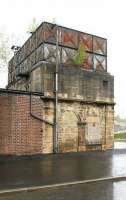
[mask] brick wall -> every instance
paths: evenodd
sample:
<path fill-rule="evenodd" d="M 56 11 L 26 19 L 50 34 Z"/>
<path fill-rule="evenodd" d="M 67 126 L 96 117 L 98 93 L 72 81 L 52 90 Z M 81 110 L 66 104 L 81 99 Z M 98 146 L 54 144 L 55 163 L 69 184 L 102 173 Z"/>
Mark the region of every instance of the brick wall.
<path fill-rule="evenodd" d="M 11 141 L 12 143 L 11 127 L 11 105 L 10 107 L 11 103 L 11 97 L 7 95 L 2 95 L 4 96 L 0 96 L 0 154 L 6 154 L 9 150 L 13 151 L 13 150 L 12 144 L 10 148 Z"/>
<path fill-rule="evenodd" d="M 41 154 L 42 152 L 42 141 L 43 133 L 42 122 L 39 120 L 33 118 L 30 114 L 30 95 L 10 94 L 6 93 L 2 94 L 1 92 L 0 97 L 0 154 L 15 154 L 19 155 L 32 154 Z M 33 112 L 36 116 L 41 117 L 42 113 L 42 101 L 41 101 L 39 96 L 32 96 L 32 103 L 31 109 L 32 107 L 32 114 Z"/>

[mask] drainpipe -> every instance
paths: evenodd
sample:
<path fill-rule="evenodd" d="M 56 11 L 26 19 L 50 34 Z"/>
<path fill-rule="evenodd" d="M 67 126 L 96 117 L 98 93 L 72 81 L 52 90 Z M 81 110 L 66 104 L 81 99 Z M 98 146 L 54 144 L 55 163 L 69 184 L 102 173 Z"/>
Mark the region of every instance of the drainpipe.
<path fill-rule="evenodd" d="M 55 95 L 54 106 L 54 134 L 53 141 L 54 149 L 54 153 L 58 153 L 58 73 L 59 69 L 58 71 L 59 65 L 59 54 L 58 56 L 59 48 L 59 40 L 58 42 L 59 36 L 59 30 L 57 25 L 55 25 L 56 29 L 56 60 L 55 75 L 55 79 L 54 77 L 55 82 L 54 95 Z"/>
<path fill-rule="evenodd" d="M 107 138 L 106 140 L 107 135 L 106 131 L 107 132 L 106 122 L 107 124 L 107 107 L 105 103 L 105 134 L 104 147 L 106 150 L 106 142 Z"/>
<path fill-rule="evenodd" d="M 30 92 L 30 116 L 35 119 L 50 125 L 50 126 L 54 126 L 53 122 L 50 121 L 43 118 L 41 118 L 33 113 L 32 110 L 32 95 Z"/>

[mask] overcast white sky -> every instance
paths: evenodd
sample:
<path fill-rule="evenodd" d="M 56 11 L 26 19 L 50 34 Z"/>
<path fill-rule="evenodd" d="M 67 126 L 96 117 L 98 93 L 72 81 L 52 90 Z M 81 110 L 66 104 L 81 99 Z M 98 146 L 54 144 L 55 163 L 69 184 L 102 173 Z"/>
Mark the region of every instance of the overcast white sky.
<path fill-rule="evenodd" d="M 120 114 L 122 117 L 126 117 L 126 59 L 126 49 L 125 51 L 126 43 L 126 27 L 125 23 L 126 17 L 126 0 L 0 0 L 0 29 L 5 29 L 7 33 L 16 35 L 18 38 L 23 37 L 23 38 L 27 37 L 25 33 L 28 26 L 34 17 L 36 18 L 38 22 L 47 21 L 52 22 L 55 17 L 57 23 L 61 25 L 66 26 L 94 34 L 104 37 L 108 39 L 108 71 L 115 76 L 115 102 L 117 103 L 116 108 L 116 113 Z M 0 87 L 4 87 L 7 82 L 7 72 L 0 72 Z"/>

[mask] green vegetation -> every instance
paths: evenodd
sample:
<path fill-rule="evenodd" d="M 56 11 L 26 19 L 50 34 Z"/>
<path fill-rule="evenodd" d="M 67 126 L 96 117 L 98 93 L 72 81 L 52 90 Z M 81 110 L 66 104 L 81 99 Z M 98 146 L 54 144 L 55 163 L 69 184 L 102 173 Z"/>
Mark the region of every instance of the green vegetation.
<path fill-rule="evenodd" d="M 79 46 L 77 53 L 74 58 L 74 63 L 78 65 L 82 65 L 87 56 L 85 48 L 83 44 L 81 43 Z"/>
<path fill-rule="evenodd" d="M 29 26 L 28 27 L 27 31 L 28 33 L 32 33 L 36 31 L 36 30 L 39 25 L 39 24 L 36 19 L 37 18 L 33 18 Z"/>
<path fill-rule="evenodd" d="M 126 133 L 117 133 L 119 134 L 114 134 L 114 139 L 117 140 L 115 139 L 120 140 L 126 140 Z"/>

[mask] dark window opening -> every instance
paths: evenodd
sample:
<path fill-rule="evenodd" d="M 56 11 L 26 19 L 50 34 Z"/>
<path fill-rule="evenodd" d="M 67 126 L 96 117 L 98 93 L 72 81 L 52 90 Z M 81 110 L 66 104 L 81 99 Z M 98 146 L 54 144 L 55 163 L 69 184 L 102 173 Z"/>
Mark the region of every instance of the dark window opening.
<path fill-rule="evenodd" d="M 104 80 L 103 81 L 103 87 L 107 88 L 108 86 L 108 81 Z"/>

